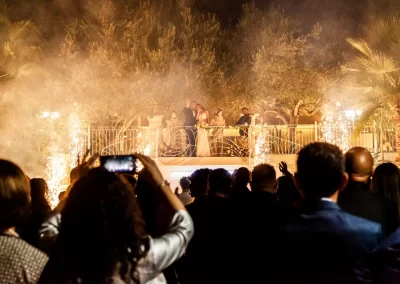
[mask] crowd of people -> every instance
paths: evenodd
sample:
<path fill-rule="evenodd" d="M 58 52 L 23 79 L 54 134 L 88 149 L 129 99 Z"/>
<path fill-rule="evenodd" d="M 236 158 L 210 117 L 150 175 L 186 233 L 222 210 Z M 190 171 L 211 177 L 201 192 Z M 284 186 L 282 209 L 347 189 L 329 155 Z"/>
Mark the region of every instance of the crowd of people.
<path fill-rule="evenodd" d="M 136 155 L 144 167 L 137 175 L 111 173 L 101 167 L 95 167 L 96 155 L 87 160 L 71 171 L 71 183 L 55 209 L 51 210 L 46 200 L 46 182 L 41 179 L 29 179 L 19 167 L 10 161 L 0 159 L 0 283 L 185 283 L 338 283 L 400 283 L 400 231 L 399 227 L 400 203 L 400 170 L 395 164 L 383 163 L 375 169 L 373 157 L 366 149 L 359 147 L 352 148 L 345 154 L 335 145 L 319 142 L 306 145 L 298 154 L 296 174 L 292 175 L 283 161 L 278 167 L 284 175 L 278 178 L 275 168 L 268 164 L 257 165 L 253 169 L 239 168 L 232 175 L 225 169 L 201 169 L 180 180 L 181 192 L 173 192 L 153 161 L 147 156 Z"/>

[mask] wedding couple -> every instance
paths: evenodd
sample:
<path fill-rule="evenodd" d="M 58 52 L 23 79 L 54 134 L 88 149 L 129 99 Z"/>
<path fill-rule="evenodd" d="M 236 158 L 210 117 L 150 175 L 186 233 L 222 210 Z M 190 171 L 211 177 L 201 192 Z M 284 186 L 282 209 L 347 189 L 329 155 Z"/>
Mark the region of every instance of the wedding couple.
<path fill-rule="evenodd" d="M 183 111 L 185 116 L 184 126 L 187 134 L 187 151 L 186 155 L 189 157 L 206 157 L 210 156 L 210 149 L 208 141 L 208 134 L 206 129 L 204 128 L 208 126 L 209 115 L 207 110 L 205 110 L 203 106 L 187 99 L 186 101 L 186 105 Z"/>

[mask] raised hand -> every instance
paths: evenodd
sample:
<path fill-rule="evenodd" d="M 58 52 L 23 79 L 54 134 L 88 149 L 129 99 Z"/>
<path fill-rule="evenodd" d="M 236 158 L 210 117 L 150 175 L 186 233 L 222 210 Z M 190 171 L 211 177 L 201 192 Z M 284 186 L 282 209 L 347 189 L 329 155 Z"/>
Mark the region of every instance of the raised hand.
<path fill-rule="evenodd" d="M 292 175 L 288 170 L 287 163 L 283 161 L 281 162 L 280 162 L 279 166 L 279 170 L 285 175 Z"/>
<path fill-rule="evenodd" d="M 100 155 L 96 153 L 91 157 L 89 159 L 90 150 L 88 149 L 82 159 L 81 160 L 78 154 L 78 156 L 77 163 L 78 161 L 78 166 L 71 170 L 74 172 L 74 177 L 75 181 L 84 176 L 86 176 L 90 169 L 94 168 L 95 165 L 97 160 L 99 159 Z"/>
<path fill-rule="evenodd" d="M 141 177 L 151 184 L 155 187 L 162 185 L 164 181 L 163 177 L 159 169 L 156 164 L 150 157 L 138 154 L 135 154 L 135 158 L 136 156 L 138 160 L 139 159 L 143 166 L 143 168 L 141 172 Z"/>

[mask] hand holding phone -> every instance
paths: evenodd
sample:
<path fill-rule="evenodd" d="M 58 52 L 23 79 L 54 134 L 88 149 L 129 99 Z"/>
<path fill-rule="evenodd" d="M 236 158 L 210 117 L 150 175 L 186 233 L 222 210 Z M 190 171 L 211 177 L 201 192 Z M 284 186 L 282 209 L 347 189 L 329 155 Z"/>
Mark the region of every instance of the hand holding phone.
<path fill-rule="evenodd" d="M 100 159 L 101 166 L 107 170 L 107 171 L 115 173 L 120 173 L 131 174 L 135 173 L 137 169 L 136 158 L 134 155 L 116 155 L 114 156 L 101 156 Z"/>

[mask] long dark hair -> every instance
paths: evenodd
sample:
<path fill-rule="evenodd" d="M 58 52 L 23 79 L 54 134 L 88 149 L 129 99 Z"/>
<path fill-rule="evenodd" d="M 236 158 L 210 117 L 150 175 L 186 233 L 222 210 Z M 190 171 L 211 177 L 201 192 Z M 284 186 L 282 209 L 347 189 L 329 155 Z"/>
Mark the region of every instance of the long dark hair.
<path fill-rule="evenodd" d="M 400 171 L 398 167 L 392 163 L 383 163 L 376 168 L 373 174 L 372 179 L 372 185 L 371 190 L 376 193 L 393 201 L 400 206 Z"/>
<path fill-rule="evenodd" d="M 59 283 L 77 283 L 78 279 L 82 283 L 104 283 L 118 270 L 121 279 L 128 283 L 135 279 L 134 271 L 137 263 L 146 253 L 146 243 L 143 230 L 143 222 L 141 218 L 139 208 L 136 201 L 134 189 L 124 177 L 120 177 L 103 169 L 98 168 L 90 171 L 87 177 L 80 179 L 73 187 L 67 199 L 62 215 L 62 227 L 55 248 L 54 256 L 59 263 L 58 267 L 50 264 L 50 269 L 57 271 L 57 278 L 61 278 Z M 52 262 L 52 256 L 49 261 Z"/>
<path fill-rule="evenodd" d="M 31 204 L 32 214 L 39 214 L 41 215 L 46 214 L 51 211 L 51 208 L 46 198 L 48 193 L 48 188 L 47 184 L 45 180 L 41 178 L 35 178 L 30 180 L 31 192 Z"/>
<path fill-rule="evenodd" d="M 29 214 L 29 209 L 30 199 L 29 194 L 30 188 L 28 180 L 22 170 L 15 164 L 9 161 L 0 159 L 0 232 L 11 227 L 18 227 L 24 224 L 25 221 Z"/>

